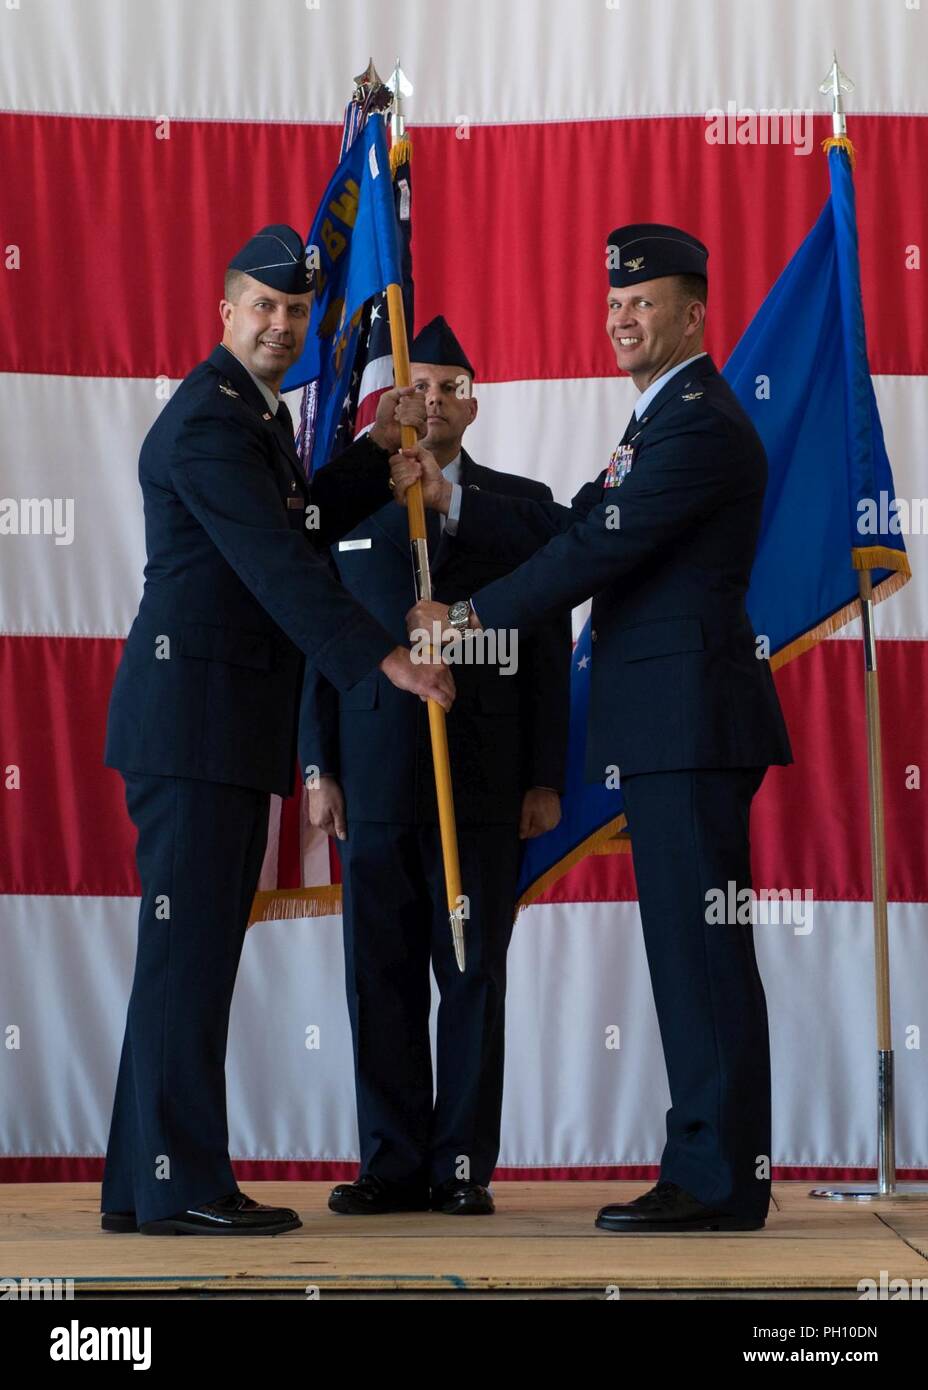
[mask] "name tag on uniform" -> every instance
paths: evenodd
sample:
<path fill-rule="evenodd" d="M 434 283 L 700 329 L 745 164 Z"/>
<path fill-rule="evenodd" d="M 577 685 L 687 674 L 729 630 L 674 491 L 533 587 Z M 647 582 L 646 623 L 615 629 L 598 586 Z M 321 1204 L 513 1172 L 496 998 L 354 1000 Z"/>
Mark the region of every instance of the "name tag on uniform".
<path fill-rule="evenodd" d="M 287 509 L 303 509 L 304 505 L 304 501 L 302 497 L 293 496 L 289 496 L 286 500 Z"/>
<path fill-rule="evenodd" d="M 619 444 L 611 456 L 603 486 L 607 488 L 614 488 L 620 486 L 629 472 L 633 462 L 634 446 L 630 444 Z"/>
<path fill-rule="evenodd" d="M 372 542 L 371 538 L 359 538 L 361 539 L 345 540 L 339 541 L 338 546 L 339 551 L 352 551 L 368 549 L 372 548 Z"/>

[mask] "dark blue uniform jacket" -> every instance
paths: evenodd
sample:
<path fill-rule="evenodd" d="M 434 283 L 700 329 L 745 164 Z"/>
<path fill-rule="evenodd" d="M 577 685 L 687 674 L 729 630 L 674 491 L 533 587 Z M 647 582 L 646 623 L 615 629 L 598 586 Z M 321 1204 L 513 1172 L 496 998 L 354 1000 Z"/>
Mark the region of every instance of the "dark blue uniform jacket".
<path fill-rule="evenodd" d="M 619 487 L 605 488 L 606 472 L 580 490 L 569 507 L 501 498 L 485 492 L 464 492 L 458 534 L 461 542 L 523 563 L 517 570 L 470 595 L 484 626 L 518 627 L 524 637 L 541 621 L 592 596 L 592 662 L 586 762 L 587 781 L 602 781 L 612 765 L 623 775 L 671 770 L 760 766 L 792 762 L 790 746 L 768 661 L 759 657 L 745 603 L 760 528 L 767 474 L 766 458 L 760 438 L 725 380 L 706 355 L 676 374 L 656 395 L 628 436 L 634 450 L 632 467 Z"/>
<path fill-rule="evenodd" d="M 143 495 L 147 558 L 143 596 L 127 640 L 111 696 L 105 763 L 122 771 L 197 778 L 289 795 L 296 766 L 298 708 L 306 656 L 339 690 L 348 690 L 373 670 L 397 641 L 331 576 L 326 548 L 390 499 L 388 455 L 365 438 L 322 471 L 310 489 L 299 465 L 286 406 L 276 418 L 245 368 L 221 345 L 183 381 L 147 435 L 140 454 L 139 477 Z"/>

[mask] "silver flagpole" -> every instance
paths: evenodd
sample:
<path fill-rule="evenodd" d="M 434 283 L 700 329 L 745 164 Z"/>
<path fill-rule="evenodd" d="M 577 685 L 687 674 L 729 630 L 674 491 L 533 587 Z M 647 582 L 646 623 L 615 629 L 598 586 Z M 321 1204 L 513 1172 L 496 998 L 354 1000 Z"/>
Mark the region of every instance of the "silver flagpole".
<path fill-rule="evenodd" d="M 868 776 L 874 931 L 877 1037 L 877 1179 L 875 1183 L 840 1183 L 812 1190 L 810 1196 L 836 1201 L 925 1200 L 928 1195 L 928 1182 L 896 1184 L 895 1136 L 894 1055 L 892 1044 L 890 976 L 888 935 L 883 782 L 877 652 L 872 593 L 872 570 L 866 569 L 858 572 L 863 644 L 868 754 Z M 832 67 L 820 90 L 833 96 L 833 136 L 847 136 L 842 92 L 853 90 L 853 85 L 840 68 L 835 54 Z"/>

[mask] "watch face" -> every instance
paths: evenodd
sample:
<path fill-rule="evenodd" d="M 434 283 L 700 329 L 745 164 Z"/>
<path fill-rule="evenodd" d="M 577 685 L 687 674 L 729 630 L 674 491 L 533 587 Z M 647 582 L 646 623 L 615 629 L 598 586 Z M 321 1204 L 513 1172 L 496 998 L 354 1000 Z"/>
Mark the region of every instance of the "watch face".
<path fill-rule="evenodd" d="M 468 621 L 470 608 L 468 601 L 457 601 L 449 607 L 449 621 L 453 624 L 458 624 Z"/>

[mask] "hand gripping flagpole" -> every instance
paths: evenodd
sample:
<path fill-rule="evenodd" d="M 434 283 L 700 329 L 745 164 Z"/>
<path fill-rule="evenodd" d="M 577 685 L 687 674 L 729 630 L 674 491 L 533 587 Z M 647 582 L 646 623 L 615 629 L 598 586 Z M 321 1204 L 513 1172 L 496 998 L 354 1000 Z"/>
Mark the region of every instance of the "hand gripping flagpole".
<path fill-rule="evenodd" d="M 456 963 L 462 973 L 465 969 L 464 908 L 448 745 L 445 711 L 436 701 L 428 700 L 428 711 L 448 911 Z M 417 480 L 405 494 L 417 601 L 430 600 L 432 596 L 425 513 L 421 482 Z M 407 334 L 402 288 L 394 282 L 386 287 L 395 386 L 403 387 L 411 385 Z M 393 75 L 387 84 L 393 91 L 391 122 L 392 139 L 394 144 L 404 135 L 405 122 L 402 112 L 402 98 L 412 91 L 397 61 Z M 417 446 L 418 440 L 414 426 L 401 426 L 401 441 L 404 448 Z"/>
<path fill-rule="evenodd" d="M 877 653 L 872 594 L 872 569 L 859 570 L 859 589 L 862 625 L 868 756 L 868 779 L 872 877 L 877 1033 L 877 1113 L 878 1163 L 876 1183 L 840 1183 L 812 1190 L 810 1196 L 832 1200 L 924 1200 L 928 1190 L 927 1183 L 907 1182 L 897 1186 L 895 1159 L 894 1053 L 892 1043 L 883 782 Z M 847 135 L 842 92 L 853 91 L 853 85 L 840 68 L 835 54 L 831 68 L 819 90 L 832 96 L 833 133 L 825 148 L 833 142 L 851 150 Z"/>

